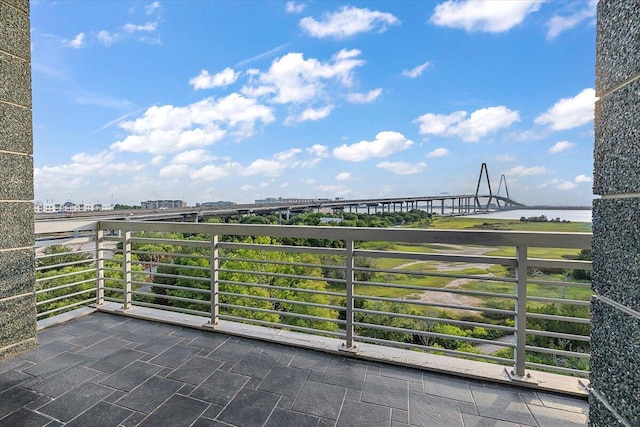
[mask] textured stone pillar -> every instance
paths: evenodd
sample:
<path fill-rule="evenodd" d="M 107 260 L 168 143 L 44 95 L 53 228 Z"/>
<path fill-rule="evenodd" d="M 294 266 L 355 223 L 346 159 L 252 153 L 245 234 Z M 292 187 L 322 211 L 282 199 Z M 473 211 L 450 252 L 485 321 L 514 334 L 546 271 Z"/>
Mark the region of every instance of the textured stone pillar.
<path fill-rule="evenodd" d="M 0 359 L 33 347 L 36 343 L 35 289 L 34 278 L 33 178 L 31 92 L 29 0 L 0 0 Z"/>
<path fill-rule="evenodd" d="M 594 193 L 602 197 L 594 202 L 593 234 L 593 289 L 595 294 L 592 301 L 591 382 L 593 389 L 590 395 L 590 425 L 595 426 L 640 426 L 640 0 L 600 0 L 598 7 L 597 32 L 596 89 L 599 99 L 595 108 Z"/>

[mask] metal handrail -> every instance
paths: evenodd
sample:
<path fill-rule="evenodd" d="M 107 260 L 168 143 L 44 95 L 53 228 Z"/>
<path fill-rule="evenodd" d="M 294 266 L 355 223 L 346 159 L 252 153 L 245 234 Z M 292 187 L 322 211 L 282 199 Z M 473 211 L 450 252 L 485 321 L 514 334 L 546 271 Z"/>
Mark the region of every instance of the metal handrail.
<path fill-rule="evenodd" d="M 527 354 L 540 353 L 561 357 L 588 358 L 588 354 L 578 351 L 533 345 L 527 339 L 541 338 L 589 343 L 589 335 L 532 328 L 527 322 L 565 322 L 576 325 L 589 324 L 589 319 L 569 314 L 527 310 L 549 304 L 584 307 L 589 305 L 588 299 L 541 294 L 544 287 L 585 288 L 589 283 L 545 279 L 528 277 L 528 267 L 591 270 L 590 261 L 528 258 L 528 248 L 590 249 L 591 233 L 568 233 L 327 227 L 115 221 L 106 220 L 94 224 L 96 245 L 95 256 L 89 260 L 51 266 L 55 268 L 87 263 L 96 274 L 94 302 L 99 305 L 106 301 L 119 301 L 125 310 L 139 306 L 208 316 L 213 326 L 222 321 L 237 321 L 343 338 L 345 348 L 356 349 L 359 341 L 438 352 L 493 362 L 505 361 L 505 357 L 388 339 L 379 336 L 405 335 L 427 339 L 460 341 L 473 346 L 491 344 L 513 350 L 513 376 L 525 378 L 529 366 L 575 375 L 588 375 L 588 371 L 560 366 L 551 366 L 527 360 Z M 432 243 L 496 248 L 509 247 L 516 249 L 516 256 L 492 256 L 488 254 L 461 254 L 454 251 L 431 253 L 359 248 L 360 243 L 373 241 L 423 245 Z M 470 274 L 452 269 L 444 271 L 391 267 L 362 267 L 356 262 L 363 259 L 402 261 L 459 265 L 493 265 L 515 272 L 515 276 Z M 393 324 L 394 319 L 467 329 L 485 329 L 501 334 L 513 334 L 513 342 L 497 341 L 485 336 L 456 335 L 456 330 L 440 332 Z M 322 239 L 340 242 L 339 247 L 297 246 L 223 240 L 229 236 L 305 239 Z M 70 299 L 88 291 L 74 287 L 89 283 L 86 279 L 75 283 L 53 286 L 38 290 L 39 299 L 50 293 L 67 291 Z M 331 310 L 341 316 L 334 318 L 283 310 L 282 305 Z M 237 255 L 236 251 L 293 254 L 318 258 L 275 259 Z M 141 232 L 199 234 L 198 240 L 139 236 Z M 156 268 L 170 265 L 192 270 L 194 275 L 158 273 Z M 455 288 L 429 284 L 430 277 L 441 283 L 458 279 L 475 286 Z M 325 270 L 330 276 L 302 273 L 280 272 L 280 268 Z M 139 249 L 144 244 L 174 246 L 176 253 Z M 417 298 L 415 293 L 451 296 L 445 301 Z M 64 300 L 64 296 L 55 295 L 38 301 L 39 307 Z M 319 329 L 313 322 L 328 322 L 340 326 L 340 331 Z M 308 288 L 279 286 L 283 283 L 315 283 L 323 286 Z M 275 321 L 278 317 L 309 321 L 309 326 Z M 192 280 L 199 288 L 169 284 L 171 280 Z M 395 304 L 415 311 L 384 311 L 385 304 Z M 202 262 L 198 265 L 171 264 L 177 258 Z M 64 273 L 38 279 L 38 283 L 73 275 Z M 449 319 L 438 314 L 438 310 L 458 313 L 461 317 Z M 148 301 L 152 297 L 184 305 L 163 305 Z M 506 290 L 496 291 L 479 287 L 479 281 Z M 363 328 L 381 332 L 382 335 L 362 336 Z M 138 256 L 161 257 L 151 261 L 138 260 Z M 241 305 L 249 301 L 268 304 L 264 306 Z M 361 279 L 360 275 L 378 275 L 376 280 Z M 538 294 L 530 294 L 529 286 L 539 287 Z M 331 264 L 320 262 L 321 257 L 332 258 Z M 141 265 L 149 266 L 148 271 L 135 271 Z M 230 286 L 246 289 L 241 292 L 228 290 Z M 255 317 L 242 317 L 244 312 L 256 313 Z M 247 281 L 233 278 L 237 276 L 253 277 Z M 154 293 L 148 286 L 153 286 L 164 294 Z M 286 289 L 288 296 L 273 294 Z M 77 307 L 81 303 L 72 300 L 69 306 Z M 469 302 L 475 298 L 485 302 L 481 304 Z M 191 298 L 189 292 L 207 299 Z M 122 249 L 106 246 L 121 243 Z M 44 313 L 63 311 L 57 307 Z M 379 304 L 368 308 L 359 304 Z M 320 297 L 326 300 L 298 299 Z M 247 266 L 233 267 L 234 262 Z M 493 306 L 491 300 L 503 302 Z M 91 227 L 84 223 L 82 231 Z M 207 306 L 210 312 L 201 312 Z"/>

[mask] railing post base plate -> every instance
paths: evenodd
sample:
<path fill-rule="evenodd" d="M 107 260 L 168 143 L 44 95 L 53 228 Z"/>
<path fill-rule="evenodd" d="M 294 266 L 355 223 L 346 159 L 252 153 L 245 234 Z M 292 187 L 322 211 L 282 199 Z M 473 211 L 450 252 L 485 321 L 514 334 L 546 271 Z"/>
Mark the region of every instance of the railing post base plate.
<path fill-rule="evenodd" d="M 541 381 L 538 380 L 529 373 L 525 373 L 525 375 L 521 376 L 516 374 L 515 370 L 511 369 L 504 369 L 505 373 L 508 378 L 514 382 L 525 383 L 529 385 L 539 385 Z"/>
<path fill-rule="evenodd" d="M 211 321 L 205 322 L 207 323 L 202 324 L 202 328 L 215 330 L 221 324 L 219 323 L 212 323 Z"/>
<path fill-rule="evenodd" d="M 339 351 L 344 352 L 355 354 L 357 353 L 358 349 L 356 345 L 349 346 L 348 347 L 346 343 L 340 344 Z"/>

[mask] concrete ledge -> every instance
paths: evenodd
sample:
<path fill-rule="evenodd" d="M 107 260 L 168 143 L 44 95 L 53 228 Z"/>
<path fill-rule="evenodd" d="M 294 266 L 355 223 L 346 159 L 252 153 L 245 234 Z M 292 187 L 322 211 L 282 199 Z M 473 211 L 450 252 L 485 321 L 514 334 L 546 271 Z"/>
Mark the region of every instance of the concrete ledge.
<path fill-rule="evenodd" d="M 416 368 L 470 378 L 544 391 L 554 392 L 584 398 L 588 398 L 588 390 L 584 384 L 589 382 L 586 379 L 536 371 L 528 371 L 532 376 L 526 381 L 513 381 L 508 374 L 512 367 L 468 360 L 364 343 L 356 343 L 357 351 L 342 351 L 343 340 L 259 326 L 223 321 L 214 326 L 209 323 L 207 318 L 198 316 L 142 307 L 133 307 L 124 311 L 119 303 L 106 303 L 96 307 L 97 311 L 168 324 L 188 327 L 215 332 L 321 351 L 364 360 L 381 362 L 396 365 Z"/>
<path fill-rule="evenodd" d="M 49 327 L 53 326 L 70 321 L 83 316 L 93 313 L 97 311 L 94 307 L 83 307 L 78 309 L 54 316 L 41 320 L 37 321 L 37 331 L 40 331 Z"/>

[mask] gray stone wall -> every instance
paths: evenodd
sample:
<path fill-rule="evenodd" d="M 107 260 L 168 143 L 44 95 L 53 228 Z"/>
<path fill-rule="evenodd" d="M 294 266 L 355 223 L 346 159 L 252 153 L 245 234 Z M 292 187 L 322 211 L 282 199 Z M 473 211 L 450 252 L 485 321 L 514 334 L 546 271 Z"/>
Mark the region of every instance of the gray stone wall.
<path fill-rule="evenodd" d="M 0 359 L 34 347 L 36 343 L 36 332 L 33 233 L 33 144 L 31 102 L 30 35 L 29 0 L 0 0 Z"/>
<path fill-rule="evenodd" d="M 640 426 L 640 0 L 600 0 L 598 7 L 597 30 L 596 81 L 597 100 L 595 111 L 594 194 L 602 196 L 593 204 L 593 279 L 591 363 L 590 426 Z"/>

